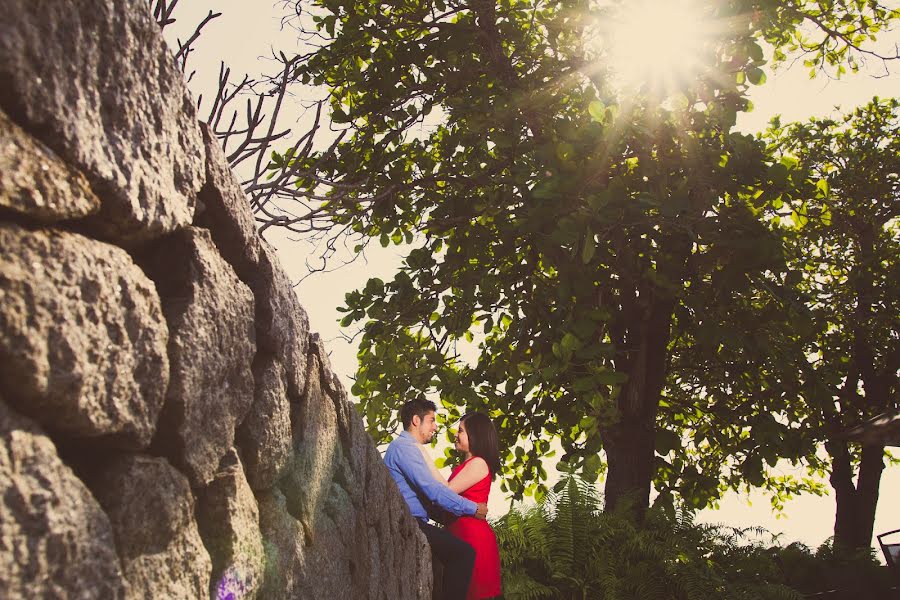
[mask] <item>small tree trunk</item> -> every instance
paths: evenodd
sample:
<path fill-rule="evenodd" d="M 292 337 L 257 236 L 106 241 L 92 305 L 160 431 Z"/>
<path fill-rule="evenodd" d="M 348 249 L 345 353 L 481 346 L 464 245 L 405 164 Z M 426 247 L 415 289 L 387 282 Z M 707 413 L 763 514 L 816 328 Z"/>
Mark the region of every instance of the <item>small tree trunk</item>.
<path fill-rule="evenodd" d="M 618 347 L 614 362 L 616 370 L 627 373 L 628 377 L 616 400 L 620 417 L 617 423 L 601 428 L 601 434 L 607 457 L 608 472 L 605 487 L 605 511 L 614 511 L 623 503 L 630 502 L 635 520 L 641 522 L 649 506 L 649 495 L 655 472 L 654 462 L 656 418 L 668 368 L 668 347 L 671 337 L 671 327 L 677 301 L 674 294 L 642 279 L 632 279 L 632 273 L 621 273 L 623 282 L 631 281 L 633 292 L 626 298 L 622 297 L 622 320 L 613 326 L 612 338 Z M 673 281 L 683 281 L 693 242 L 681 233 L 667 237 L 663 242 L 657 268 Z M 623 252 L 627 252 L 627 240 L 620 240 Z"/>
<path fill-rule="evenodd" d="M 605 511 L 615 511 L 622 503 L 628 503 L 636 521 L 641 521 L 649 506 L 649 495 L 654 472 L 654 461 L 656 417 L 666 374 L 667 347 L 670 336 L 670 325 L 674 302 L 670 299 L 660 299 L 652 304 L 646 321 L 640 328 L 639 346 L 625 365 L 629 378 L 616 398 L 621 420 L 602 431 L 604 447 L 607 455 L 608 472 L 605 487 Z"/>
<path fill-rule="evenodd" d="M 624 508 L 629 512 L 636 521 L 640 521 L 648 509 L 650 489 L 653 476 L 653 463 L 655 432 L 652 425 L 634 420 L 628 422 L 621 422 L 610 431 L 604 441 L 608 464 L 608 470 L 605 486 L 605 510 L 609 512 Z"/>
<path fill-rule="evenodd" d="M 832 470 L 830 482 L 835 491 L 836 503 L 836 513 L 834 527 L 834 546 L 850 550 L 865 549 L 870 547 L 879 492 L 881 474 L 884 468 L 883 458 L 884 446 L 863 446 L 857 481 L 855 486 L 853 480 L 853 470 L 846 442 L 832 441 L 827 444 L 827 448 L 832 458 Z"/>

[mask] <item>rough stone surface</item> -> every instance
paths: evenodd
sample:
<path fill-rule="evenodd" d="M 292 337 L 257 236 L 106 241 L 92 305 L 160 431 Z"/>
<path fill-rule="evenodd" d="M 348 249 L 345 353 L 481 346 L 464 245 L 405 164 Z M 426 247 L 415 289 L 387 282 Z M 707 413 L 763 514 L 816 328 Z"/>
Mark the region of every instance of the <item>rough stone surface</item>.
<path fill-rule="evenodd" d="M 206 598 L 233 593 L 242 598 L 430 599 L 430 551 L 329 362 L 326 345 L 310 331 L 309 320 L 273 248 L 259 237 L 248 202 L 212 135 L 202 132 L 179 73 L 143 0 L 0 0 L 0 321 L 0 461 L 0 596 L 14 598 Z"/>
<path fill-rule="evenodd" d="M 132 599 L 159 598 L 193 600 L 209 595 L 211 560 L 200 536 L 194 514 L 194 499 L 187 479 L 163 458 L 135 455 L 127 455 L 115 459 L 101 471 L 91 483 L 92 489 L 109 517 L 115 538 L 115 543 L 129 587 L 127 598 Z"/>
<path fill-rule="evenodd" d="M 58 457 L 54 443 L 28 419 L 16 414 L 0 398 L 0 588 L 2 597 L 10 600 L 90 598 L 111 599 L 125 598 L 125 585 L 115 548 L 109 521 L 88 489 Z"/>
<path fill-rule="evenodd" d="M 313 355 L 308 365 L 307 376 L 307 389 L 302 401 L 292 405 L 292 419 L 294 454 L 292 464 L 280 482 L 280 486 L 287 499 L 289 511 L 310 529 L 312 523 L 321 514 L 337 468 L 343 457 L 334 402 L 322 388 L 318 375 L 320 367 L 317 356 Z"/>
<path fill-rule="evenodd" d="M 199 195 L 199 202 L 195 222 L 197 226 L 208 228 L 212 233 L 215 242 L 223 256 L 234 268 L 239 277 L 248 285 L 253 280 L 260 257 L 260 241 L 248 201 L 236 177 L 230 168 L 218 141 L 207 124 L 201 124 L 206 156 L 206 181 Z"/>
<path fill-rule="evenodd" d="M 87 176 L 96 194 L 103 199 L 101 211 L 92 224 L 106 236 L 130 244 L 164 234 L 192 221 L 196 194 L 203 182 L 204 159 L 203 146 L 193 104 L 183 84 L 183 78 L 163 42 L 158 25 L 152 19 L 145 2 L 125 0 L 0 0 L 0 105 L 14 119 Z"/>
<path fill-rule="evenodd" d="M 163 401 L 168 378 L 167 329 L 155 287 L 123 249 L 70 233 L 48 230 L 31 231 L 10 223 L 0 225 L 0 329 L 0 381 L 18 410 L 39 421 L 45 428 L 79 438 L 102 438 L 104 442 L 126 448 L 142 448 L 150 442 Z"/>
<path fill-rule="evenodd" d="M 52 150 L 29 135 L 11 121 L 4 112 L 0 109 L 0 207 L 43 223 L 51 223 L 62 220 L 84 217 L 98 211 L 100 207 L 100 201 L 92 191 L 84 176 L 59 159 Z"/>
<path fill-rule="evenodd" d="M 302 566 L 304 578 L 293 583 L 299 597 L 351 595 L 362 598 L 427 598 L 431 590 L 430 554 L 423 536 L 410 515 L 371 440 L 364 430 L 360 418 L 350 406 L 343 388 L 334 378 L 319 338 L 313 334 L 307 364 L 307 386 L 302 401 L 291 405 L 294 447 L 293 460 L 279 482 L 277 502 L 267 505 L 269 529 L 263 526 L 264 535 L 271 535 L 275 524 L 293 527 L 295 537 L 302 536 L 304 546 Z"/>
<path fill-rule="evenodd" d="M 206 183 L 201 191 L 196 226 L 208 228 L 222 256 L 230 263 L 241 280 L 251 288 L 256 299 L 257 341 L 260 349 L 273 353 L 285 365 L 291 394 L 295 396 L 302 394 L 305 384 L 303 379 L 309 329 L 308 317 L 298 300 L 291 281 L 277 259 L 275 249 L 259 237 L 247 199 L 209 128 L 203 124 L 203 131 L 207 154 L 206 169 Z"/>
<path fill-rule="evenodd" d="M 266 550 L 267 566 L 264 583 L 259 597 L 274 600 L 285 600 L 304 597 L 299 595 L 298 590 L 307 588 L 307 579 L 305 575 L 307 558 L 307 539 L 302 524 L 289 513 L 285 497 L 277 487 L 257 494 L 260 516 L 260 524 Z M 345 590 L 341 598 L 353 598 L 349 590 Z"/>
<path fill-rule="evenodd" d="M 337 421 L 337 429 L 345 451 L 349 451 L 351 447 L 351 412 L 355 416 L 355 410 L 347 399 L 347 395 L 338 377 L 333 371 L 328 353 L 324 343 L 318 333 L 314 333 L 309 336 L 309 354 L 316 357 L 319 368 L 317 376 L 322 386 L 333 400 L 334 408 Z"/>
<path fill-rule="evenodd" d="M 237 432 L 236 442 L 240 449 L 249 483 L 254 490 L 262 490 L 272 487 L 288 465 L 292 454 L 291 438 L 290 406 L 287 394 L 286 378 L 283 366 L 272 355 L 259 353 L 254 363 L 253 370 L 255 385 L 254 403 Z"/>
<path fill-rule="evenodd" d="M 244 474 L 240 460 L 235 450 L 230 450 L 223 459 L 220 469 L 211 483 L 199 494 L 197 512 L 201 535 L 212 558 L 213 583 L 211 592 L 212 598 L 227 598 L 229 593 L 246 600 L 256 598 L 262 584 L 265 562 L 264 548 L 259 522 L 259 512 L 257 502 Z"/>
<path fill-rule="evenodd" d="M 144 265 L 158 286 L 170 332 L 168 351 L 171 365 L 170 385 L 160 420 L 160 434 L 154 442 L 155 447 L 172 458 L 174 464 L 186 473 L 195 487 L 206 485 L 213 477 L 224 454 L 233 446 L 236 426 L 242 421 L 251 405 L 254 389 L 251 367 L 256 352 L 253 295 L 217 252 L 209 233 L 204 229 L 189 228 L 172 235 L 150 249 Z"/>
<path fill-rule="evenodd" d="M 300 304 L 291 282 L 277 258 L 274 249 L 267 243 L 262 241 L 260 259 L 256 275 L 250 286 L 254 291 L 257 301 L 256 319 L 259 344 L 260 348 L 271 352 L 280 358 L 286 369 L 289 395 L 295 397 L 302 395 L 306 385 L 305 376 L 309 339 L 309 321 L 306 312 Z"/>
<path fill-rule="evenodd" d="M 426 540 L 416 524 L 386 471 L 377 463 L 370 463 L 368 476 L 384 485 L 383 504 L 378 505 L 377 517 L 367 529 L 367 537 L 363 541 L 368 547 L 361 555 L 368 558 L 366 588 L 372 598 L 430 598 L 432 584 L 431 553 Z M 365 529 L 366 515 L 358 512 L 359 521 L 355 527 Z M 375 498 L 366 497 L 367 505 L 374 506 Z"/>

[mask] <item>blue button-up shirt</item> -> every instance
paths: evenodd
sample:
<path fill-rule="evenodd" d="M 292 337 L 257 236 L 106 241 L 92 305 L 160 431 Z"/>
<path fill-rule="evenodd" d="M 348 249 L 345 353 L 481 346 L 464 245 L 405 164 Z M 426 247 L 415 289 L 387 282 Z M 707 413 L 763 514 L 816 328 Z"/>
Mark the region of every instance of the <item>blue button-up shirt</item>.
<path fill-rule="evenodd" d="M 386 465 L 408 506 L 413 517 L 422 520 L 427 520 L 428 516 L 423 500 L 430 502 L 457 516 L 474 515 L 477 509 L 476 503 L 462 497 L 434 478 L 426 463 L 418 443 L 409 432 L 404 431 L 389 444 L 384 459 Z"/>

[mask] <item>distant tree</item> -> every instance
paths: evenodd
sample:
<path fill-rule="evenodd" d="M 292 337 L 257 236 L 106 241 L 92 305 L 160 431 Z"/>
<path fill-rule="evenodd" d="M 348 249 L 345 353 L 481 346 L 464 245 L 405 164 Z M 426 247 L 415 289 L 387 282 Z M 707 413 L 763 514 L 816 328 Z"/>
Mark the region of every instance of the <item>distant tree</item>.
<path fill-rule="evenodd" d="M 805 52 L 812 68 L 853 68 L 862 42 L 898 16 L 877 2 L 701 2 L 702 13 L 726 25 L 705 50 L 711 61 L 701 75 L 682 89 L 682 102 L 672 107 L 640 94 L 621 102 L 609 87 L 600 47 L 585 42 L 607 14 L 592 2 L 505 0 L 374 2 L 323 0 L 311 3 L 322 47 L 294 70 L 301 81 L 330 88 L 331 121 L 348 133 L 328 157 L 315 157 L 316 177 L 297 177 L 298 189 L 315 190 L 322 180 L 358 184 L 367 194 L 343 193 L 325 201 L 337 221 L 386 244 L 413 244 L 393 281 L 370 280 L 363 289 L 347 294 L 345 325 L 364 322 L 355 392 L 376 440 L 393 430 L 392 413 L 399 400 L 415 392 L 440 392 L 446 424 L 466 409 L 485 408 L 497 418 L 503 443 L 517 449 L 507 462 L 504 483 L 519 497 L 540 488 L 551 438 L 561 440 L 564 460 L 595 478 L 607 456 L 606 501 L 609 510 L 628 500 L 643 514 L 657 467 L 659 408 L 670 373 L 670 344 L 686 330 L 695 330 L 728 313 L 735 290 L 748 288 L 766 273 L 785 268 L 781 241 L 763 219 L 779 194 L 786 203 L 796 197 L 789 167 L 768 156 L 764 142 L 733 132 L 737 112 L 747 109 L 747 86 L 763 81 L 763 40 L 782 53 Z M 307 170 L 311 163 L 284 157 L 285 164 Z"/>
<path fill-rule="evenodd" d="M 820 119 L 784 126 L 776 119 L 765 135 L 770 152 L 781 161 L 772 167 L 794 182 L 792 196 L 774 195 L 769 223 L 784 242 L 784 265 L 733 296 L 728 314 L 719 314 L 674 341 L 672 376 L 661 411 L 674 439 L 671 458 L 657 458 L 659 501 L 670 502 L 676 493 L 702 506 L 726 490 L 752 485 L 769 489 L 776 508 L 794 492 L 824 490 L 815 480 L 827 473 L 837 499 L 834 546 L 854 549 L 870 547 L 885 448 L 850 444 L 840 434 L 853 426 L 898 406 L 900 359 L 900 148 L 898 100 L 875 100 L 838 120 Z M 807 466 L 813 477 L 797 479 L 774 470 L 780 459 Z M 713 287 L 700 302 L 716 306 Z"/>
<path fill-rule="evenodd" d="M 884 447 L 850 444 L 839 434 L 885 411 L 900 408 L 900 101 L 878 99 L 838 120 L 818 119 L 781 128 L 776 124 L 768 133 L 774 150 L 786 156 L 794 156 L 811 175 L 809 191 L 783 207 L 789 231 L 788 276 L 804 296 L 812 327 L 807 337 L 810 341 L 790 362 L 802 378 L 797 416 L 806 421 L 817 441 L 825 447 L 829 459 L 819 460 L 815 453 L 810 466 L 828 472 L 837 503 L 834 545 L 862 549 L 870 546 L 884 460 Z"/>

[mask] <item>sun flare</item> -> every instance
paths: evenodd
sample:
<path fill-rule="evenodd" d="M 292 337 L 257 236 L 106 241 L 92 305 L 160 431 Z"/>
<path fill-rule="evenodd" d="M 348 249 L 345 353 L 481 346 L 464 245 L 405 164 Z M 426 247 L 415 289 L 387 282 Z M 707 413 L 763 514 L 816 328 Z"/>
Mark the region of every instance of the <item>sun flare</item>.
<path fill-rule="evenodd" d="M 709 62 L 709 54 L 715 35 L 715 26 L 711 16 L 703 11 L 696 0 L 640 0 L 636 2 L 623 2 L 613 13 L 610 20 L 602 28 L 598 43 L 607 60 L 617 87 L 629 89 L 639 88 L 664 93 L 675 91 L 695 77 Z"/>

